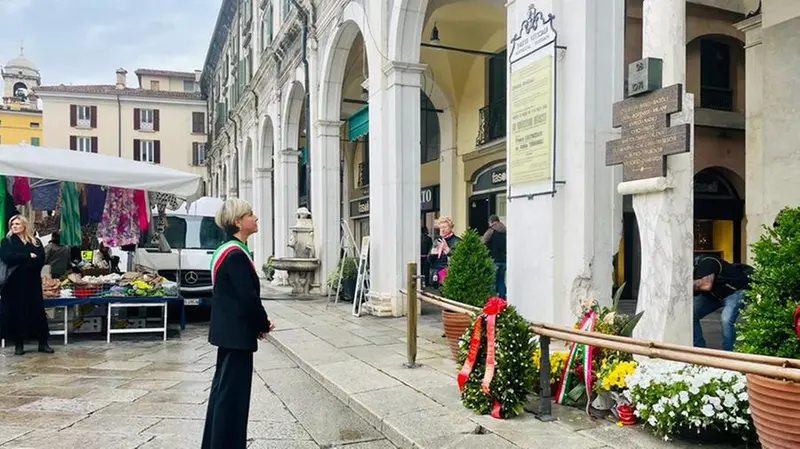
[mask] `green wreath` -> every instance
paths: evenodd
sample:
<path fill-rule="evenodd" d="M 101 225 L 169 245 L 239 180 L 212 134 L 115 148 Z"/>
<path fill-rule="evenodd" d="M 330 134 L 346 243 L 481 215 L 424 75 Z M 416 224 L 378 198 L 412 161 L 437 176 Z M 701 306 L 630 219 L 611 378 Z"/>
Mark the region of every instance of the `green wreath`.
<path fill-rule="evenodd" d="M 521 414 L 525 403 L 533 387 L 537 367 L 533 366 L 532 356 L 535 345 L 534 336 L 526 320 L 519 315 L 513 306 L 508 306 L 497 316 L 495 336 L 496 347 L 495 354 L 496 363 L 494 376 L 490 385 L 490 394 L 501 403 L 500 414 L 503 419 Z M 480 346 L 475 363 L 462 392 L 461 398 L 463 405 L 479 415 L 490 414 L 494 401 L 480 390 L 485 370 L 486 358 L 486 323 L 483 315 L 477 318 L 483 320 Z M 472 332 L 471 325 L 460 339 L 459 365 L 463 365 L 466 359 Z"/>

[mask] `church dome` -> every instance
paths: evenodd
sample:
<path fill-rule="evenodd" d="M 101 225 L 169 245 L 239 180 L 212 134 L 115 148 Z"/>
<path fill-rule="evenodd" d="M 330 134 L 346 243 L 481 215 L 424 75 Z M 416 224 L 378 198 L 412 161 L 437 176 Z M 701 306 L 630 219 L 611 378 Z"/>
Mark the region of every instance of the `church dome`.
<path fill-rule="evenodd" d="M 39 72 L 34 63 L 21 54 L 20 55 L 12 59 L 5 65 L 4 70 L 7 74 L 19 74 L 31 76 L 38 76 Z"/>

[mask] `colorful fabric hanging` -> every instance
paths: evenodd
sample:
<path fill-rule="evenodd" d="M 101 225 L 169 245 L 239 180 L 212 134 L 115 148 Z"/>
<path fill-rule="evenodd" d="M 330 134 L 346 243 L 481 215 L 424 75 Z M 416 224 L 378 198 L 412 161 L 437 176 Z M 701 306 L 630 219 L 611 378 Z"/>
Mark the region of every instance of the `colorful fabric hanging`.
<path fill-rule="evenodd" d="M 57 205 L 61 189 L 61 182 L 49 180 L 37 180 L 33 182 L 31 194 L 31 204 L 34 210 L 39 211 L 52 211 L 56 210 Z"/>
<path fill-rule="evenodd" d="M 79 194 L 76 184 L 73 182 L 64 182 L 61 191 L 61 196 L 62 200 L 60 214 L 60 224 L 61 244 L 71 246 L 81 245 L 80 203 Z"/>
<path fill-rule="evenodd" d="M 88 223 L 98 223 L 102 222 L 103 214 L 107 196 L 107 191 L 104 186 L 94 185 L 88 185 L 86 189 L 87 203 L 87 213 Z"/>
<path fill-rule="evenodd" d="M 13 185 L 13 199 L 15 205 L 26 205 L 32 198 L 32 194 L 29 179 L 25 177 L 15 177 Z"/>
<path fill-rule="evenodd" d="M 134 193 L 134 200 L 136 204 L 138 225 L 141 232 L 147 231 L 149 227 L 147 206 L 146 193 L 142 190 L 136 190 Z"/>
<path fill-rule="evenodd" d="M 138 209 L 134 197 L 134 192 L 131 190 L 126 190 L 114 187 L 110 187 L 108 190 L 102 221 L 99 226 L 97 235 L 108 247 L 120 247 L 126 245 L 138 244 L 140 235 L 140 230 L 138 222 Z"/>

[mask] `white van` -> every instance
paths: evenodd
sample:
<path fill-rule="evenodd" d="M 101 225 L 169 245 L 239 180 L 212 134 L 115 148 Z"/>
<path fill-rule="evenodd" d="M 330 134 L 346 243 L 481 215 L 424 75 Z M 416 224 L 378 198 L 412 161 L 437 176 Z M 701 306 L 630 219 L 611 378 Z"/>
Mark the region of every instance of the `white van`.
<path fill-rule="evenodd" d="M 181 294 L 184 298 L 186 306 L 196 306 L 207 305 L 212 295 L 210 265 L 211 257 L 218 246 L 224 242 L 225 235 L 215 224 L 214 215 L 222 203 L 222 199 L 211 197 L 202 197 L 190 205 L 188 211 L 184 203 L 177 210 L 167 210 L 167 227 L 164 234 L 171 251 L 165 253 L 160 251 L 157 245 L 152 243 L 151 232 L 144 236 L 134 255 L 134 265 L 142 266 L 155 271 L 170 281 L 179 282 Z M 150 228 L 152 232 L 156 227 L 157 216 L 154 212 L 153 223 Z"/>

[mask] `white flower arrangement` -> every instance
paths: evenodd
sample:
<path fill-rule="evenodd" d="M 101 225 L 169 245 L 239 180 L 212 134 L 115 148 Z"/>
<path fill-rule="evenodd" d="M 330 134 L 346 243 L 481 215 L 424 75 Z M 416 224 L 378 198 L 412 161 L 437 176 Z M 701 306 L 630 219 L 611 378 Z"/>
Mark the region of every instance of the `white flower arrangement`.
<path fill-rule="evenodd" d="M 736 372 L 663 360 L 646 360 L 641 363 L 633 373 L 626 378 L 628 388 L 624 394 L 635 407 L 635 415 L 648 426 L 652 427 L 655 433 L 667 440 L 673 435 L 682 430 L 691 430 L 699 433 L 709 431 L 722 431 L 740 436 L 744 439 L 750 439 L 754 433 L 750 413 L 745 376 Z"/>

